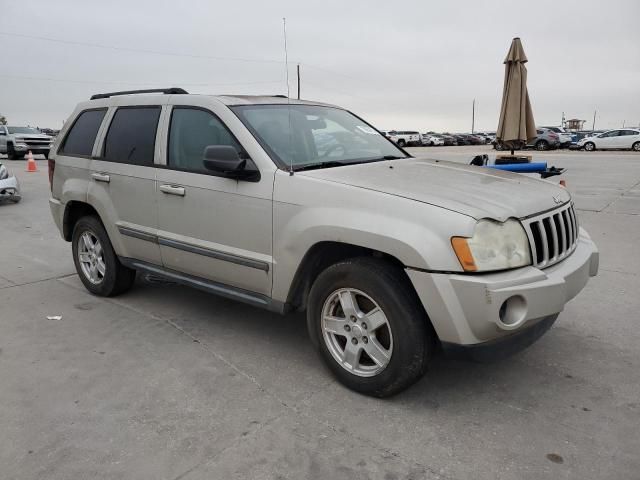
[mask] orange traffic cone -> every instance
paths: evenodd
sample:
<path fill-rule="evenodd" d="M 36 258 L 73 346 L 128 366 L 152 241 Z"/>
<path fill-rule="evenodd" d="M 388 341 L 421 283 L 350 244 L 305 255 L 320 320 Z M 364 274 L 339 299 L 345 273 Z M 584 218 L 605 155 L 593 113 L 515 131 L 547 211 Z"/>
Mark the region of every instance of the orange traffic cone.
<path fill-rule="evenodd" d="M 27 167 L 26 171 L 29 172 L 37 172 L 37 165 L 35 161 L 31 151 L 28 151 L 27 158 Z"/>

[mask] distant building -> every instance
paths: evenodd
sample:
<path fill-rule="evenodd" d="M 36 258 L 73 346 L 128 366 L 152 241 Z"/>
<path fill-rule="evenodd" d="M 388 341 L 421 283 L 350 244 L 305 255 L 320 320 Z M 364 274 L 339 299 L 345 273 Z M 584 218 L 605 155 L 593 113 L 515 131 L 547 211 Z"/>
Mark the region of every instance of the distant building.
<path fill-rule="evenodd" d="M 578 131 L 582 130 L 584 125 L 586 122 L 586 120 L 574 119 L 569 119 L 565 121 L 565 128 L 569 130 L 573 130 Z"/>

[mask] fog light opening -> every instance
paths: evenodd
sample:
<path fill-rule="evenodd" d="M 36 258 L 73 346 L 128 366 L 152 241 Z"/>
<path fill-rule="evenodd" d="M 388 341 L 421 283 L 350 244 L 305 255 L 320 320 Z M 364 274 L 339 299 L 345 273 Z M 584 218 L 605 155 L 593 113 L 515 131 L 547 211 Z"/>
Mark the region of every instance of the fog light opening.
<path fill-rule="evenodd" d="M 514 328 L 521 324 L 525 318 L 526 314 L 526 301 L 522 296 L 516 295 L 509 298 L 503 302 L 499 310 L 499 321 L 502 325 L 501 326 L 508 329 Z"/>

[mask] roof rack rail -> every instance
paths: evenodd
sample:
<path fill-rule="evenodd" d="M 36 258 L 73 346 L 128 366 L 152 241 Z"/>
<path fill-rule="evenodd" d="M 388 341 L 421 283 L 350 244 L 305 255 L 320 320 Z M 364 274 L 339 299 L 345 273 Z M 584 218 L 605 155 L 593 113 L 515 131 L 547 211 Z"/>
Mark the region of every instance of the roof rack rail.
<path fill-rule="evenodd" d="M 113 92 L 107 93 L 95 94 L 91 96 L 91 100 L 107 98 L 114 96 L 126 95 L 135 94 L 156 93 L 171 94 L 188 94 L 188 92 L 181 88 L 171 87 L 173 88 L 150 89 L 134 90 Z"/>

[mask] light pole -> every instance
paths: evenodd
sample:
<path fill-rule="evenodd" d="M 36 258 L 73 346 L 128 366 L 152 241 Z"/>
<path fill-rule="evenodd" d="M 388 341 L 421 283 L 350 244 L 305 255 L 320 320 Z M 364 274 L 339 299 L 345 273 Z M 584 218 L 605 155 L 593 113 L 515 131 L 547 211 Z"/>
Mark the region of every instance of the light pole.
<path fill-rule="evenodd" d="M 475 99 L 473 99 L 472 108 L 472 125 L 471 134 L 474 134 L 475 116 Z"/>

